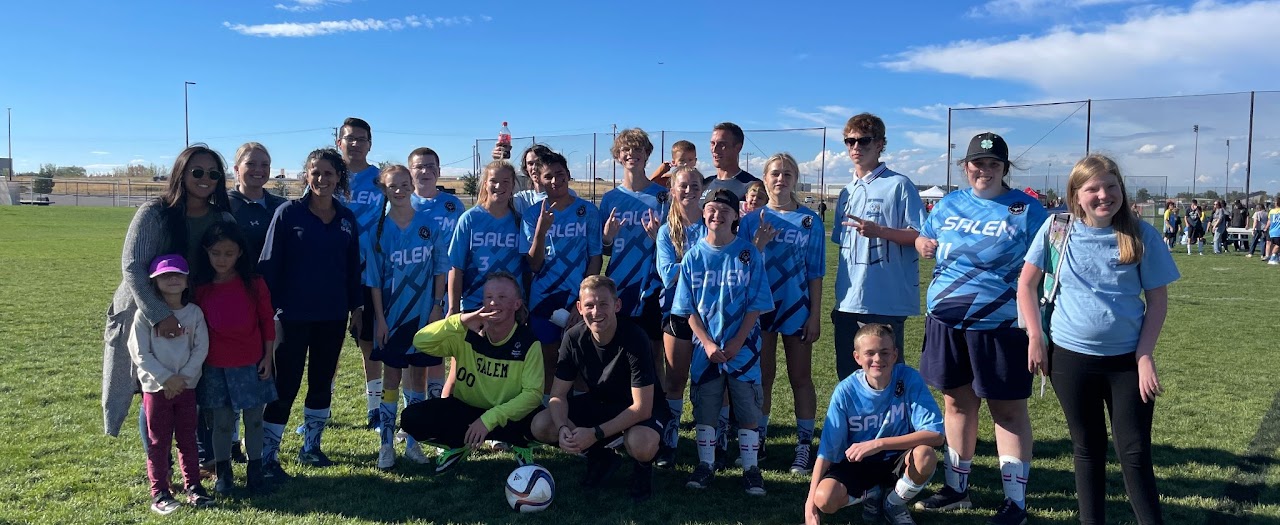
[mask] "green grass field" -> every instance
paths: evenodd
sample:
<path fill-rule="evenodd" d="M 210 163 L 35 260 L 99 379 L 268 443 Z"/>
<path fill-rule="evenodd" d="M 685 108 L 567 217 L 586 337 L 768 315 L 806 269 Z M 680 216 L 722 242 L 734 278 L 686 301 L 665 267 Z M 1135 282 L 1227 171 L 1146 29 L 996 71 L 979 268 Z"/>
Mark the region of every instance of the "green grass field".
<path fill-rule="evenodd" d="M 809 479 L 786 474 L 795 429 L 785 371 L 779 370 L 766 470 L 767 497 L 753 498 L 740 491 L 740 470 L 729 469 L 704 493 L 683 488 L 694 454 L 689 431 L 682 436 L 681 469 L 656 472 L 655 499 L 636 507 L 625 497 L 625 469 L 604 489 L 587 494 L 577 486 L 585 462 L 542 447 L 537 457 L 559 480 L 557 502 L 542 514 L 518 515 L 509 510 L 501 494 L 501 482 L 514 465 L 508 455 L 475 456 L 448 475 L 435 477 L 425 468 L 402 460 L 393 474 L 375 470 L 377 436 L 362 427 L 365 409 L 358 351 L 348 342 L 338 380 L 333 419 L 325 438 L 325 450 L 338 464 L 328 469 L 309 469 L 291 462 L 301 438 L 288 435 L 282 451 L 285 468 L 299 477 L 269 498 L 223 500 L 213 511 L 184 509 L 164 519 L 149 512 L 144 458 L 132 416 L 118 439 L 103 435 L 100 408 L 101 337 L 107 304 L 120 279 L 119 250 L 133 209 L 0 207 L 0 258 L 5 268 L 0 294 L 0 523 L 386 523 L 799 523 Z M 1170 288 L 1171 310 L 1156 354 L 1165 392 L 1156 411 L 1155 463 L 1168 524 L 1280 523 L 1280 469 L 1275 465 L 1280 441 L 1280 360 L 1276 359 L 1276 324 L 1269 315 L 1280 295 L 1280 269 L 1242 256 L 1174 256 L 1184 277 Z M 1070 440 L 1056 400 L 1051 392 L 1030 401 L 1036 445 L 1028 498 L 1033 523 L 1076 523 Z M 957 515 L 915 515 L 919 524 L 984 523 L 1002 498 L 989 419 L 983 422 L 972 479 L 975 510 Z M 822 339 L 813 351 L 821 414 L 835 382 L 830 325 L 824 322 Z M 1112 523 L 1132 523 L 1119 470 L 1108 470 L 1109 518 Z M 906 362 L 917 364 L 923 323 L 917 316 L 908 322 Z M 860 522 L 857 506 L 827 520 L 834 523 Z M 830 283 L 824 308 L 831 305 Z"/>

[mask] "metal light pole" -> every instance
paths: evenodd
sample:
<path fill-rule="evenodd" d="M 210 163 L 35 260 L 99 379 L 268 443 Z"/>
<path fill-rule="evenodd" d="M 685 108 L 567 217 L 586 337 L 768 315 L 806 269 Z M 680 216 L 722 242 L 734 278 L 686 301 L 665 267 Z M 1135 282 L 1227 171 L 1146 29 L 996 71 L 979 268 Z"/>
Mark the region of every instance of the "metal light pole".
<path fill-rule="evenodd" d="M 1222 198 L 1224 202 L 1226 202 L 1229 185 L 1230 161 L 1230 141 L 1228 138 L 1226 141 L 1227 150 L 1226 171 L 1224 179 L 1224 190 Z"/>
<path fill-rule="evenodd" d="M 1193 125 L 1193 132 L 1195 135 L 1195 146 L 1193 158 L 1193 171 L 1192 176 L 1191 197 L 1193 200 L 1196 196 L 1195 188 L 1196 184 L 1198 160 L 1198 125 Z"/>
<path fill-rule="evenodd" d="M 8 122 L 8 129 L 7 133 L 8 145 L 8 157 L 10 160 L 10 166 L 8 176 L 9 180 L 12 181 L 14 171 L 13 167 L 12 144 L 12 107 L 7 108 Z"/>
<path fill-rule="evenodd" d="M 190 146 L 189 133 L 189 117 L 188 86 L 197 84 L 195 82 L 185 81 L 184 84 L 184 133 L 186 146 Z"/>

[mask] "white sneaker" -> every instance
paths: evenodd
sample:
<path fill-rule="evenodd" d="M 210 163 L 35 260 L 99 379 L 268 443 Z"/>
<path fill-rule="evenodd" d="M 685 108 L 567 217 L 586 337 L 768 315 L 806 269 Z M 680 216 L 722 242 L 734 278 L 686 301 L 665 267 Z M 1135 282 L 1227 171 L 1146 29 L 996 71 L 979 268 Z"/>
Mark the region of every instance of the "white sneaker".
<path fill-rule="evenodd" d="M 385 471 L 390 470 L 395 467 L 396 455 L 394 445 L 382 445 L 379 451 L 377 463 L 377 469 Z"/>
<path fill-rule="evenodd" d="M 411 461 L 418 464 L 426 464 L 431 462 L 431 459 L 423 452 L 419 443 L 416 442 L 411 445 L 406 446 L 404 456 Z"/>
<path fill-rule="evenodd" d="M 396 443 L 404 443 L 407 439 L 408 434 L 402 429 L 398 429 L 394 435 L 394 439 Z"/>

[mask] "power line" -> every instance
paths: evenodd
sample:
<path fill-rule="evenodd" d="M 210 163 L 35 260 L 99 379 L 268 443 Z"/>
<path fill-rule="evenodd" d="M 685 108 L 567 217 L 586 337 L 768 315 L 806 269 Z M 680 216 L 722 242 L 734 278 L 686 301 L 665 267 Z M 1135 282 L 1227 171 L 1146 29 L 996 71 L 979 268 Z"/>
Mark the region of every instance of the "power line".
<path fill-rule="evenodd" d="M 1036 141 L 1032 145 L 1028 147 L 1014 159 L 1015 162 L 1041 142 L 1068 120 L 1083 108 L 1086 107 L 1083 102 L 1080 102 L 1081 105 L 1074 111 L 1063 119 L 1056 125 L 1047 132 L 1045 133 Z"/>

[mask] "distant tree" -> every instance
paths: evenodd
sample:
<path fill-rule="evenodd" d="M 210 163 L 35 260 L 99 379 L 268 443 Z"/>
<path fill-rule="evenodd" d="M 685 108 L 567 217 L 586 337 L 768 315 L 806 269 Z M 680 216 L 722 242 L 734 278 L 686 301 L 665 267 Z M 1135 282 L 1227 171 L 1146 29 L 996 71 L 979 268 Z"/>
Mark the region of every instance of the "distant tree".
<path fill-rule="evenodd" d="M 1053 201 L 1058 199 L 1059 197 L 1054 189 L 1047 189 L 1042 194 L 1043 198 L 1047 201 Z"/>
<path fill-rule="evenodd" d="M 55 184 L 54 177 L 58 169 L 57 165 L 49 164 L 45 164 L 40 167 L 40 172 L 33 177 L 32 182 L 32 191 L 41 194 L 48 194 L 52 193 Z"/>
<path fill-rule="evenodd" d="M 386 160 L 387 161 L 382 161 L 378 163 L 379 170 L 385 170 L 390 167 L 398 163 L 394 162 L 394 161 Z"/>
<path fill-rule="evenodd" d="M 479 177 L 474 173 L 470 172 L 460 178 L 463 184 L 463 191 L 467 194 L 473 197 L 478 196 L 479 182 Z"/>
<path fill-rule="evenodd" d="M 88 174 L 85 168 L 77 166 L 68 166 L 64 167 L 57 167 L 54 172 L 53 176 L 56 178 L 77 178 L 84 177 Z"/>
<path fill-rule="evenodd" d="M 1175 195 L 1176 199 L 1186 201 L 1196 198 L 1195 195 L 1190 192 L 1180 192 Z"/>
<path fill-rule="evenodd" d="M 1203 192 L 1203 197 L 1211 201 L 1221 199 L 1220 195 L 1214 190 L 1210 189 Z"/>
<path fill-rule="evenodd" d="M 1144 203 L 1150 201 L 1152 197 L 1151 193 L 1145 188 L 1138 188 L 1136 195 L 1136 201 L 1140 203 Z"/>

